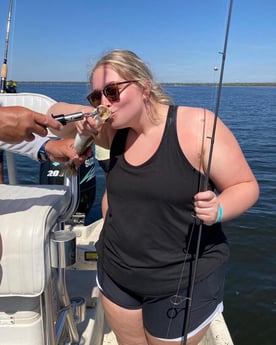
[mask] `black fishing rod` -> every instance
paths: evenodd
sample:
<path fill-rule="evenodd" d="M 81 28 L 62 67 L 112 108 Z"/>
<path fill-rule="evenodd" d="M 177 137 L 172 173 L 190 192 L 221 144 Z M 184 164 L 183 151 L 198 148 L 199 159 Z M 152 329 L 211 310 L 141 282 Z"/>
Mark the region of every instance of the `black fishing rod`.
<path fill-rule="evenodd" d="M 8 55 L 9 39 L 10 27 L 12 12 L 12 6 L 13 0 L 10 0 L 10 4 L 9 9 L 7 26 L 5 43 L 4 58 L 1 70 L 1 78 L 0 93 L 5 93 L 6 91 L 7 70 L 7 59 Z"/>
<path fill-rule="evenodd" d="M 215 136 L 217 124 L 221 94 L 224 70 L 229 32 L 231 19 L 232 11 L 233 0 L 230 0 L 229 6 L 227 23 L 224 44 L 223 52 L 220 52 L 222 59 L 220 71 L 220 75 L 217 93 L 214 114 L 215 114 L 212 132 L 210 149 L 209 154 L 206 174 L 205 176 L 204 191 L 208 190 L 213 151 L 215 140 Z M 183 344 L 186 345 L 187 341 L 188 329 L 189 326 L 191 309 L 192 305 L 194 288 L 197 271 L 200 245 L 202 232 L 203 223 L 204 222 L 200 221 L 198 232 L 197 246 L 195 256 L 193 273 L 192 273 L 190 289 L 188 298 L 188 302 L 185 320 L 184 326 L 184 330 L 183 334 L 184 336 L 183 340 Z"/>

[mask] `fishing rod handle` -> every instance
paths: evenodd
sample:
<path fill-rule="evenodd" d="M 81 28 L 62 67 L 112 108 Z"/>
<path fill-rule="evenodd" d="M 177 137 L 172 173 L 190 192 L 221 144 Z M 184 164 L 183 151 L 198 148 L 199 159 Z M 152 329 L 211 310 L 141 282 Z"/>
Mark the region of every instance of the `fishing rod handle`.
<path fill-rule="evenodd" d="M 1 78 L 5 78 L 6 80 L 7 76 L 7 64 L 5 63 L 2 64 L 1 73 Z"/>

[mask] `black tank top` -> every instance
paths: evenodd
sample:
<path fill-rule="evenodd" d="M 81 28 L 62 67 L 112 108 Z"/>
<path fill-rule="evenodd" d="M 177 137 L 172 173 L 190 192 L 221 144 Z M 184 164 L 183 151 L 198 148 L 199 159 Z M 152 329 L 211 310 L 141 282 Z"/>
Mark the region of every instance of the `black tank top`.
<path fill-rule="evenodd" d="M 176 119 L 177 107 L 170 106 L 162 139 L 158 149 L 149 160 L 138 166 L 132 166 L 124 159 L 124 150 L 128 129 L 119 130 L 114 138 L 111 149 L 110 170 L 107 177 L 107 184 L 109 208 L 101 235 L 97 245 L 99 257 L 99 267 L 103 267 L 113 280 L 118 284 L 137 293 L 157 295 L 173 291 L 177 288 L 185 256 L 186 261 L 183 279 L 180 280 L 183 287 L 187 286 L 193 264 L 198 226 L 193 215 L 193 197 L 198 192 L 200 181 L 204 176 L 188 162 L 179 145 L 176 129 Z M 205 278 L 228 258 L 228 245 L 219 223 L 212 226 L 203 226 L 201 245 L 197 273 L 197 281 Z M 192 231 L 192 242 L 188 250 L 187 246 Z"/>

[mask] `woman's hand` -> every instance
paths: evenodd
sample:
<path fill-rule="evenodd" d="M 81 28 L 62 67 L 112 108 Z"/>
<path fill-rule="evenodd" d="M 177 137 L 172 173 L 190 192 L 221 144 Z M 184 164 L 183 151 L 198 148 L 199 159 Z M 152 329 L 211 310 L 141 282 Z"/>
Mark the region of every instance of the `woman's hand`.
<path fill-rule="evenodd" d="M 96 120 L 91 117 L 87 117 L 83 119 L 83 120 L 75 122 L 75 125 L 79 134 L 86 136 L 90 136 L 91 134 L 95 134 L 98 130 L 98 124 Z"/>
<path fill-rule="evenodd" d="M 214 192 L 210 191 L 206 191 L 204 192 L 200 192 L 195 195 L 194 200 L 194 208 L 196 216 L 199 219 L 205 224 L 207 225 L 211 225 L 215 223 L 217 219 L 218 216 L 219 206 L 220 205 L 219 200 L 217 196 Z"/>
<path fill-rule="evenodd" d="M 96 138 L 94 138 L 94 143 L 107 149 L 110 149 L 111 143 L 116 132 L 116 130 L 112 130 L 110 126 L 110 122 L 109 120 L 105 120 L 105 122 L 99 121 L 99 119 L 95 118 L 92 116 L 87 116 L 82 120 L 75 122 L 75 127 L 78 133 L 83 136 L 87 136 L 88 137 L 92 135 Z"/>

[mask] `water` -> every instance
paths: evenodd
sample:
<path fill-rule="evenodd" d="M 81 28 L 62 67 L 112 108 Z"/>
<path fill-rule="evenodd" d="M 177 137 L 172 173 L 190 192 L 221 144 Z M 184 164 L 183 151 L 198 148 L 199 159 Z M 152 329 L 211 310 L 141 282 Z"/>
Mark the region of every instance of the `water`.
<path fill-rule="evenodd" d="M 219 112 L 220 117 L 234 133 L 238 140 L 250 165 L 259 181 L 261 192 L 260 197 L 255 206 L 242 216 L 223 225 L 231 246 L 231 256 L 225 290 L 225 310 L 224 315 L 235 345 L 273 345 L 276 341 L 275 325 L 276 321 L 276 234 L 276 142 L 275 138 L 276 126 L 276 88 L 270 87 L 223 87 Z M 84 84 L 20 84 L 17 92 L 32 92 L 45 94 L 59 101 L 86 104 L 85 96 L 89 91 L 89 87 Z M 214 110 L 216 91 L 215 87 L 205 86 L 166 86 L 165 88 L 174 99 L 176 103 L 204 107 Z M 18 156 L 17 163 L 20 168 L 20 183 L 37 183 L 38 179 L 39 164 L 28 159 Z M 100 202 L 104 186 L 104 178 L 101 168 L 97 166 L 97 193 L 95 203 L 95 218 L 100 216 Z"/>

